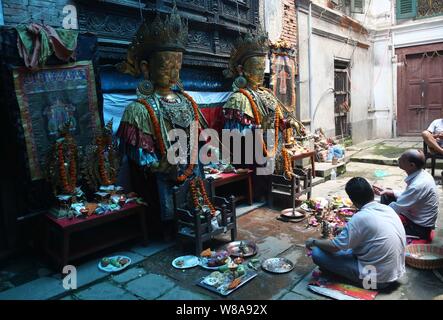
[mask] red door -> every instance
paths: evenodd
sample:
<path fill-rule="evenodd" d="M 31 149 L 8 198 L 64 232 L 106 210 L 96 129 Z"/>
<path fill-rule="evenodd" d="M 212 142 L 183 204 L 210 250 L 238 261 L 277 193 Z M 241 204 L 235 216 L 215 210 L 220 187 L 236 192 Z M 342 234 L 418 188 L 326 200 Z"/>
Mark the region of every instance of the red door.
<path fill-rule="evenodd" d="M 433 120 L 443 117 L 443 44 L 431 45 L 400 49 L 396 51 L 400 62 L 398 70 L 398 91 L 397 130 L 399 135 L 419 135 L 422 131 L 426 129 Z"/>

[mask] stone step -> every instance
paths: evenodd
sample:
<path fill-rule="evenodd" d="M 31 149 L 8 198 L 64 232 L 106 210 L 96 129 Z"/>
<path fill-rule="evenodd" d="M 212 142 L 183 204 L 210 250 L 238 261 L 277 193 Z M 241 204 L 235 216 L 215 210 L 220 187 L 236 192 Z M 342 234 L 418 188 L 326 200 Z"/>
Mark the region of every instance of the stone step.
<path fill-rule="evenodd" d="M 320 177 L 326 179 L 328 179 L 331 175 L 333 169 L 335 169 L 338 176 L 346 172 L 346 162 L 340 162 L 335 165 L 331 163 L 326 162 L 324 163 L 316 163 L 316 177 Z"/>
<path fill-rule="evenodd" d="M 253 205 L 245 204 L 243 204 L 236 206 L 236 217 L 238 218 L 250 212 L 266 205 L 266 202 L 254 202 Z"/>
<path fill-rule="evenodd" d="M 325 178 L 324 177 L 320 177 L 316 176 L 313 180 L 312 183 L 312 187 L 314 187 L 325 182 Z"/>
<path fill-rule="evenodd" d="M 396 158 L 383 158 L 370 157 L 366 156 L 360 157 L 357 155 L 350 158 L 350 162 L 355 162 L 366 163 L 383 165 L 392 166 L 398 166 L 398 159 Z M 436 169 L 443 169 L 443 161 L 441 160 L 437 160 L 436 165 Z M 426 165 L 426 168 L 431 168 L 431 161 L 429 158 Z"/>
<path fill-rule="evenodd" d="M 359 155 L 351 157 L 350 161 L 353 162 L 367 163 L 374 164 L 384 165 L 393 166 L 398 166 L 398 162 L 397 158 L 382 158 L 363 156 L 357 156 Z"/>

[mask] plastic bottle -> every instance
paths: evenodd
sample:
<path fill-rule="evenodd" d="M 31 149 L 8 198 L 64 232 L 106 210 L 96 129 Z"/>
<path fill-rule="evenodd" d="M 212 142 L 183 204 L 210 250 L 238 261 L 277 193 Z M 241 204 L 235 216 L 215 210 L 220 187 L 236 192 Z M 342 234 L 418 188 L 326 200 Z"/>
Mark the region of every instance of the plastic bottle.
<path fill-rule="evenodd" d="M 334 169 L 332 169 L 331 174 L 331 180 L 336 180 L 337 176 L 336 170 Z"/>

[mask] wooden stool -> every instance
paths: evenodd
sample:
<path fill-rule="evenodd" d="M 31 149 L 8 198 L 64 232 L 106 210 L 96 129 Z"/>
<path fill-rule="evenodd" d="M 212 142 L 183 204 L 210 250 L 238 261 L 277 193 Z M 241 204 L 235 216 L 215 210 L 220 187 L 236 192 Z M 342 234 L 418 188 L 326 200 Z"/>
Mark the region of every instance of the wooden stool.
<path fill-rule="evenodd" d="M 229 200 L 220 197 L 214 196 L 209 191 L 208 195 L 215 208 L 220 211 L 220 215 L 219 228 L 214 229 L 212 225 L 212 215 L 208 213 L 204 213 L 197 209 L 189 209 L 188 200 L 188 196 L 190 192 L 189 180 L 179 187 L 174 187 L 174 198 L 175 216 L 177 228 L 177 240 L 192 241 L 195 245 L 195 253 L 198 257 L 203 249 L 203 243 L 220 234 L 230 231 L 231 235 L 231 242 L 236 240 L 237 232 L 235 197 L 231 196 Z M 211 187 L 207 187 L 208 182 L 206 182 L 206 190 L 211 190 Z"/>
<path fill-rule="evenodd" d="M 272 209 L 274 201 L 274 196 L 278 194 L 290 197 L 292 206 L 294 208 L 297 199 L 302 195 L 306 194 L 308 201 L 311 197 L 312 189 L 312 170 L 310 169 L 304 170 L 296 168 L 294 171 L 294 175 L 291 180 L 287 180 L 284 176 L 276 175 L 272 175 L 270 180 L 269 205 Z"/>

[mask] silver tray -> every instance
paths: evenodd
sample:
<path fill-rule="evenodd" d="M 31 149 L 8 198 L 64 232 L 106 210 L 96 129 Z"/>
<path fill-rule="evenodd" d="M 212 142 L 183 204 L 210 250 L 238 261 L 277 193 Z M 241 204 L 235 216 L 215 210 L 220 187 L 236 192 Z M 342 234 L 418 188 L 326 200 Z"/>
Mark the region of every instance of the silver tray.
<path fill-rule="evenodd" d="M 255 272 L 248 270 L 245 275 L 242 276 L 241 281 L 241 282 L 236 288 L 224 291 L 217 290 L 217 288 L 209 285 L 204 282 L 204 281 L 206 277 L 204 277 L 199 280 L 198 279 L 197 285 L 206 289 L 213 292 L 223 296 L 227 296 L 241 287 L 256 277 L 258 274 Z"/>
<path fill-rule="evenodd" d="M 266 271 L 273 273 L 280 274 L 287 273 L 293 270 L 295 266 L 291 261 L 285 258 L 272 258 L 265 260 L 262 264 L 262 268 Z"/>
<path fill-rule="evenodd" d="M 235 257 L 242 257 L 247 258 L 255 255 L 258 251 L 257 245 L 253 242 L 248 240 L 243 240 L 245 241 L 236 241 L 228 243 L 225 247 L 225 250 L 228 251 L 229 255 Z M 241 244 L 242 244 L 248 248 L 248 253 L 242 253 L 240 249 Z"/>

